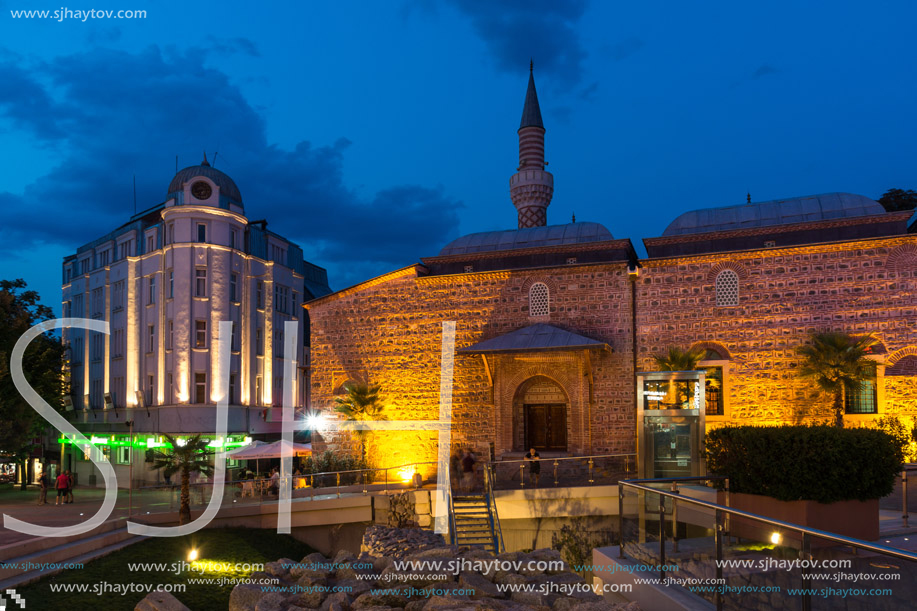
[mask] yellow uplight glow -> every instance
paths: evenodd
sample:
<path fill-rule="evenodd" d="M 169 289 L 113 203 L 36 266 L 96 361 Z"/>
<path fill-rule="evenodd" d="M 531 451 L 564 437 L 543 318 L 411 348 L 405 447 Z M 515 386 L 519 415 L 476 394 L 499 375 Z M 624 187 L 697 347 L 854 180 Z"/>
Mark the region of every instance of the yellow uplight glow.
<path fill-rule="evenodd" d="M 770 537 L 770 540 L 772 544 L 776 545 L 780 545 L 782 541 L 782 536 L 777 532 L 773 532 Z"/>
<path fill-rule="evenodd" d="M 413 479 L 414 469 L 410 467 L 404 467 L 398 471 L 398 475 L 401 480 L 405 483 L 411 483 Z"/>
<path fill-rule="evenodd" d="M 196 549 L 191 549 L 188 554 L 188 562 L 194 562 L 198 557 L 198 550 Z"/>

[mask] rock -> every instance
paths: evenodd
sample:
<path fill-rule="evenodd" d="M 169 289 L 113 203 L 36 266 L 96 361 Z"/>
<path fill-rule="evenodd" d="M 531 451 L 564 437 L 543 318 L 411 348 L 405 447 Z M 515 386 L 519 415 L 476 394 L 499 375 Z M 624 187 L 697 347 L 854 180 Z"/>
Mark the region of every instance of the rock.
<path fill-rule="evenodd" d="M 300 562 L 300 564 L 327 564 L 332 561 L 321 553 L 315 552 L 304 557 Z"/>
<path fill-rule="evenodd" d="M 370 557 L 373 565 L 373 570 L 377 573 L 382 573 L 384 570 L 393 565 L 394 561 L 391 557 L 380 557 L 378 558 Z"/>
<path fill-rule="evenodd" d="M 283 558 L 277 561 L 265 563 L 264 568 L 264 572 L 265 572 L 276 577 L 282 578 L 288 575 L 292 566 L 296 564 L 294 560 L 287 558 Z"/>
<path fill-rule="evenodd" d="M 328 595 L 322 603 L 319 611 L 349 611 L 351 608 L 351 600 L 347 593 L 341 592 L 336 592 Z"/>
<path fill-rule="evenodd" d="M 258 601 L 255 607 L 255 611 L 284 611 L 286 608 L 284 596 L 277 592 L 271 592 L 263 595 Z"/>
<path fill-rule="evenodd" d="M 336 565 L 338 565 L 351 562 L 351 561 L 356 560 L 356 556 L 351 552 L 347 550 L 342 549 L 336 553 L 334 557 L 332 562 Z"/>
<path fill-rule="evenodd" d="M 510 585 L 516 585 L 525 584 L 529 581 L 524 577 L 516 573 L 498 572 L 495 577 L 494 582 L 501 585 L 507 584 Z"/>
<path fill-rule="evenodd" d="M 432 596 L 422 608 L 425 611 L 468 611 L 481 609 L 481 605 L 466 598 L 453 596 Z"/>
<path fill-rule="evenodd" d="M 459 587 L 465 589 L 471 589 L 475 592 L 472 596 L 473 599 L 481 599 L 487 597 L 498 598 L 503 595 L 494 584 L 481 575 L 476 573 L 461 573 L 458 580 Z"/>
<path fill-rule="evenodd" d="M 235 586 L 231 593 L 229 603 L 229 611 L 255 611 L 258 600 L 265 595 L 262 591 L 260 585 L 244 583 Z"/>
<path fill-rule="evenodd" d="M 350 589 L 343 590 L 353 599 L 368 591 L 374 587 L 371 582 L 354 579 L 339 580 L 336 585 L 342 588 L 348 588 Z"/>
<path fill-rule="evenodd" d="M 301 592 L 299 592 L 287 599 L 286 603 L 295 605 L 310 609 L 318 609 L 321 605 L 326 595 L 326 589 L 322 586 L 316 586 Z"/>
<path fill-rule="evenodd" d="M 366 609 L 374 607 L 388 607 L 403 608 L 408 602 L 407 598 L 399 593 L 391 592 L 377 593 L 375 594 L 367 592 L 359 596 L 352 604 L 352 609 Z"/>
<path fill-rule="evenodd" d="M 190 611 L 190 609 L 182 603 L 170 593 L 162 591 L 157 591 L 149 594 L 136 605 L 134 611 Z"/>

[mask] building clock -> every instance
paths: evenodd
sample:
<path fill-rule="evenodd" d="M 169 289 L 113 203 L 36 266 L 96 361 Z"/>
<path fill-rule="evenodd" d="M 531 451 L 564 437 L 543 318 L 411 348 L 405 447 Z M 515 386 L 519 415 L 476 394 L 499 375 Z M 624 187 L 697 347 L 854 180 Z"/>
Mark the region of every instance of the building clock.
<path fill-rule="evenodd" d="M 191 187 L 191 192 L 192 196 L 199 200 L 206 200 L 211 196 L 212 192 L 211 186 L 207 182 L 201 181 L 194 182 Z"/>

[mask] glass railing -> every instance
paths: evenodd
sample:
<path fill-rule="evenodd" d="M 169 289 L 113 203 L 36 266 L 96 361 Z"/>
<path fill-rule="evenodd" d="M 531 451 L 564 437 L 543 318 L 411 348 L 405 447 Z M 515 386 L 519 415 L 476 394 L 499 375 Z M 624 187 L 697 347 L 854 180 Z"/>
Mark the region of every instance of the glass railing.
<path fill-rule="evenodd" d="M 658 578 L 669 585 L 678 585 L 722 609 L 772 609 L 805 610 L 868 609 L 872 611 L 913 608 L 914 585 L 917 581 L 917 554 L 907 551 L 778 520 L 729 507 L 727 479 L 725 489 L 717 491 L 705 485 L 722 477 L 621 481 L 619 489 L 619 526 L 621 534 L 620 554 L 638 563 L 658 567 Z"/>
<path fill-rule="evenodd" d="M 493 479 L 492 484 L 494 489 L 499 490 L 532 488 L 613 485 L 626 478 L 636 474 L 636 454 L 630 453 L 614 454 L 574 457 L 541 458 L 537 460 L 502 460 L 491 463 Z"/>
<path fill-rule="evenodd" d="M 430 472 L 422 467 L 435 466 L 437 462 L 423 462 L 384 468 L 350 470 L 298 475 L 274 479 L 268 477 L 225 481 L 223 489 L 221 507 L 259 504 L 278 501 L 279 487 L 289 481 L 293 500 L 302 499 L 312 500 L 375 492 L 401 491 L 415 488 L 436 480 L 435 468 L 432 475 L 425 479 L 415 477 L 419 471 Z M 141 487 L 133 490 L 132 515 L 138 515 L 178 511 L 181 503 L 181 489 L 180 478 L 169 484 Z M 206 482 L 192 482 L 189 486 L 189 503 L 192 510 L 203 509 L 210 501 L 213 491 L 213 483 Z"/>

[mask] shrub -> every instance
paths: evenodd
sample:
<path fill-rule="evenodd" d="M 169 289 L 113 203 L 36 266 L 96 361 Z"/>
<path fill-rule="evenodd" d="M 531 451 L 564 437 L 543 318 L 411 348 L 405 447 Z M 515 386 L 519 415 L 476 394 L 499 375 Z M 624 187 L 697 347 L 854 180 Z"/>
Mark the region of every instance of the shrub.
<path fill-rule="evenodd" d="M 366 463 L 359 458 L 344 454 L 340 455 L 330 451 L 326 451 L 322 454 L 313 455 L 306 458 L 301 462 L 301 473 L 305 475 L 319 473 L 334 473 L 341 472 L 340 481 L 341 485 L 349 485 L 361 483 L 361 475 L 355 471 L 367 468 Z M 315 477 L 313 487 L 334 486 L 337 482 L 337 478 L 330 475 Z"/>
<path fill-rule="evenodd" d="M 820 425 L 816 426 L 779 426 L 773 427 L 729 426 L 710 431 L 704 439 L 708 473 L 729 477 L 731 491 L 770 496 L 782 501 L 811 500 L 826 503 L 847 500 L 866 500 L 880 498 L 892 493 L 896 476 L 900 473 L 903 461 L 902 449 L 896 440 L 884 431 L 872 429 L 843 429 Z"/>
<path fill-rule="evenodd" d="M 888 415 L 880 418 L 875 422 L 876 427 L 892 436 L 901 448 L 906 462 L 912 462 L 917 461 L 917 420 L 911 419 L 911 425 L 907 424 L 895 415 Z"/>

